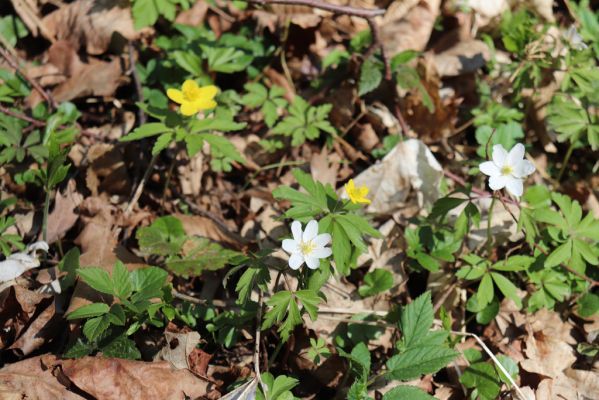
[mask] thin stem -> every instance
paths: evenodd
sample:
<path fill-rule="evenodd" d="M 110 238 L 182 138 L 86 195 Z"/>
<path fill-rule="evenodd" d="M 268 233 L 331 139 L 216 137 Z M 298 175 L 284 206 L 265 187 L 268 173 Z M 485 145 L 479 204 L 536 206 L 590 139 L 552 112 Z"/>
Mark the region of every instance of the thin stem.
<path fill-rule="evenodd" d="M 561 167 L 557 177 L 557 181 L 560 182 L 563 175 L 568 164 L 570 158 L 574 149 L 574 147 L 576 140 L 572 140 L 568 148 L 564 158 L 563 163 Z"/>
<path fill-rule="evenodd" d="M 51 190 L 46 188 L 45 198 L 43 211 L 42 232 L 42 237 L 43 241 L 47 242 L 47 231 L 48 219 L 50 204 L 50 196 Z"/>
<path fill-rule="evenodd" d="M 261 334 L 263 299 L 263 295 L 262 290 L 259 290 L 258 309 L 257 308 L 256 323 L 255 338 L 254 355 L 253 359 L 254 365 L 254 370 L 258 381 L 262 388 L 263 393 L 267 393 L 267 387 L 263 382 L 261 378 L 260 367 L 260 352 Z"/>
<path fill-rule="evenodd" d="M 487 234 L 487 257 L 491 258 L 493 244 L 492 237 L 492 219 L 493 209 L 496 201 L 496 197 L 494 196 L 493 195 L 492 199 L 488 212 Z"/>
<path fill-rule="evenodd" d="M 137 203 L 149 178 L 151 172 L 158 159 L 159 153 L 156 153 L 152 158 L 146 170 L 142 179 L 137 187 L 135 192 L 127 207 L 125 211 L 125 215 L 128 216 L 131 212 L 133 208 Z"/>

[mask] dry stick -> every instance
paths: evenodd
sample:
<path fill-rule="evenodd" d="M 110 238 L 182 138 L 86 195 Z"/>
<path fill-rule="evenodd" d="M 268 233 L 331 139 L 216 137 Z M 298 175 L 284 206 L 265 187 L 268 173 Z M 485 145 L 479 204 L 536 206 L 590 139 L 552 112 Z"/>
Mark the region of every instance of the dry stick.
<path fill-rule="evenodd" d="M 152 157 L 152 158 L 140 182 L 137 187 L 135 192 L 130 201 L 125 211 L 125 216 L 129 216 L 133 208 L 137 203 L 149 178 L 154 166 L 158 160 L 159 152 Z"/>
<path fill-rule="evenodd" d="M 382 15 L 387 11 L 384 9 L 368 9 L 332 4 L 317 0 L 245 0 L 248 2 L 263 5 L 275 4 L 298 5 L 321 9 L 335 13 L 342 14 L 351 15 L 367 19 Z"/>
<path fill-rule="evenodd" d="M 39 92 L 49 105 L 51 109 L 57 108 L 53 99 L 38 83 L 23 72 L 19 66 L 17 61 L 13 58 L 7 50 L 0 46 L 0 54 L 7 62 L 10 66 L 26 80 L 30 83 L 35 90 Z"/>
<path fill-rule="evenodd" d="M 591 284 L 591 289 L 595 286 L 599 286 L 599 282 L 575 270 L 571 267 L 563 263 L 560 263 L 560 266 L 568 271 L 573 274 L 584 280 L 585 280 Z M 511 210 L 507 206 L 504 202 L 500 196 L 499 199 L 504 207 L 508 212 L 514 221 L 518 224 L 518 220 Z M 532 246 L 538 250 L 546 256 L 548 255 L 547 251 L 538 245 L 537 243 L 533 242 Z M 525 233 L 523 227 L 520 229 Z M 519 204 L 518 205 L 519 208 Z"/>
<path fill-rule="evenodd" d="M 473 333 L 454 331 L 450 331 L 450 333 L 461 336 L 469 336 L 474 338 L 492 360 L 500 371 L 505 375 L 507 379 L 515 390 L 518 396 L 522 400 L 530 400 L 522 391 L 519 387 L 515 382 L 507 371 L 495 356 L 493 353 L 480 338 L 480 337 Z"/>

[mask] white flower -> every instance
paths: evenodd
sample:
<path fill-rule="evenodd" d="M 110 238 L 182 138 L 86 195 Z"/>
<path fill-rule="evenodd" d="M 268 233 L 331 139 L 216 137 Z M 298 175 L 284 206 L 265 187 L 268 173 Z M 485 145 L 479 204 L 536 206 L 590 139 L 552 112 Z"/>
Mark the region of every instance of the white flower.
<path fill-rule="evenodd" d="M 305 262 L 310 269 L 315 269 L 319 268 L 321 258 L 327 258 L 332 254 L 332 250 L 324 246 L 331 242 L 331 235 L 327 233 L 318 235 L 318 223 L 314 220 L 310 220 L 306 226 L 305 231 L 302 232 L 302 224 L 298 221 L 294 221 L 291 226 L 291 230 L 293 235 L 293 239 L 284 239 L 282 243 L 282 247 L 286 252 L 290 254 L 289 263 L 290 268 L 296 270 Z"/>
<path fill-rule="evenodd" d="M 49 247 L 47 243 L 43 241 L 39 241 L 28 245 L 26 252 L 15 253 L 9 256 L 4 261 L 0 262 L 0 283 L 8 282 L 15 279 L 28 270 L 40 266 L 37 254 L 37 251 L 47 252 Z"/>
<path fill-rule="evenodd" d="M 524 158 L 525 149 L 523 145 L 518 143 L 508 152 L 499 144 L 493 146 L 492 157 L 492 161 L 487 161 L 480 164 L 479 168 L 481 172 L 489 176 L 489 185 L 492 190 L 499 190 L 505 187 L 513 196 L 520 197 L 523 193 L 523 182 L 526 177 L 535 171 L 534 165 L 529 161 Z"/>
<path fill-rule="evenodd" d="M 564 39 L 569 43 L 570 47 L 580 51 L 588 48 L 587 44 L 586 44 L 574 25 L 571 25 L 563 34 Z"/>

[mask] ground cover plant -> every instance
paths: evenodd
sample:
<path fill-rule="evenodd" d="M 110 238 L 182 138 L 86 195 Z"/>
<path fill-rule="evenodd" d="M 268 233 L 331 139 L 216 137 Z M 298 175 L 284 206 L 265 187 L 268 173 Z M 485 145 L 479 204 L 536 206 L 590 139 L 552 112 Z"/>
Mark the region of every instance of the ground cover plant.
<path fill-rule="evenodd" d="M 348 399 L 352 400 L 473 399 L 593 399 L 599 397 L 599 68 L 599 17 L 594 0 L 567 0 L 523 2 L 462 0 L 381 1 L 261 0 L 81 0 L 9 1 L 0 4 L 0 393 L 7 398 L 56 399 Z"/>

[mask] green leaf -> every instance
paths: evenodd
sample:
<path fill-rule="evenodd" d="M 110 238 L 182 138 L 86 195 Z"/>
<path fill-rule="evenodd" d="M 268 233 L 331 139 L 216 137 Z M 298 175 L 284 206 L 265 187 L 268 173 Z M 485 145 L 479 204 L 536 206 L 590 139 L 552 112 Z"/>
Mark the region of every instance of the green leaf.
<path fill-rule="evenodd" d="M 93 289 L 102 293 L 109 294 L 113 295 L 113 283 L 108 272 L 100 268 L 94 267 L 84 267 L 77 270 L 78 275 Z"/>
<path fill-rule="evenodd" d="M 117 260 L 112 272 L 113 289 L 114 295 L 121 299 L 125 299 L 130 295 L 132 291 L 132 287 L 129 278 L 129 273 L 127 269 L 121 261 Z"/>
<path fill-rule="evenodd" d="M 67 320 L 71 320 L 75 319 L 97 317 L 106 314 L 110 308 L 107 304 L 103 303 L 92 303 L 87 305 L 80 307 L 67 315 Z"/>
<path fill-rule="evenodd" d="M 182 255 L 171 257 L 166 261 L 167 268 L 174 273 L 179 276 L 187 277 L 192 276 L 199 276 L 205 271 L 213 271 L 221 269 L 235 257 L 241 253 L 224 248 L 218 244 L 211 241 L 207 238 L 193 237 L 187 240 L 182 249 Z"/>
<path fill-rule="evenodd" d="M 137 128 L 130 133 L 126 136 L 120 138 L 120 142 L 126 142 L 138 140 L 149 137 L 158 135 L 167 132 L 172 132 L 172 129 L 168 127 L 164 124 L 159 122 L 153 122 L 151 123 L 147 123 Z"/>
<path fill-rule="evenodd" d="M 408 305 L 402 308 L 401 313 L 399 326 L 402 333 L 402 342 L 405 348 L 409 348 L 417 345 L 425 337 L 433 322 L 433 309 L 430 292 L 425 292 Z"/>
<path fill-rule="evenodd" d="M 430 395 L 421 389 L 417 387 L 405 385 L 401 385 L 394 388 L 384 394 L 382 400 L 435 400 L 436 398 Z"/>
<path fill-rule="evenodd" d="M 133 295 L 132 300 L 136 301 L 148 299 L 156 297 L 161 297 L 161 288 L 165 285 L 168 274 L 165 270 L 157 267 L 147 267 L 145 268 L 137 269 L 130 272 L 129 276 L 133 289 L 136 293 Z"/>
<path fill-rule="evenodd" d="M 296 379 L 284 375 L 280 375 L 275 378 L 271 373 L 266 372 L 261 374 L 262 382 L 266 385 L 268 389 L 267 393 L 262 393 L 262 391 L 257 392 L 257 400 L 293 400 L 294 398 L 290 391 L 300 382 Z"/>
<path fill-rule="evenodd" d="M 592 317 L 594 315 L 599 311 L 599 295 L 592 293 L 588 292 L 579 298 L 578 303 L 578 313 L 581 317 L 586 318 Z"/>
<path fill-rule="evenodd" d="M 351 244 L 349 238 L 344 230 L 339 223 L 333 220 L 331 233 L 332 239 L 332 250 L 337 272 L 343 276 L 347 276 L 350 272 L 349 263 L 351 256 Z"/>
<path fill-rule="evenodd" d="M 359 287 L 359 292 L 360 296 L 365 297 L 371 296 L 385 291 L 393 287 L 393 275 L 389 271 L 382 269 L 376 269 L 364 275 L 364 284 Z"/>
<path fill-rule="evenodd" d="M 136 236 L 142 253 L 150 255 L 156 255 L 167 256 L 176 254 L 180 251 L 183 244 L 187 238 L 181 221 L 172 216 L 165 216 L 156 219 L 150 226 L 138 229 Z"/>
<path fill-rule="evenodd" d="M 479 305 L 484 308 L 491 302 L 494 296 L 493 280 L 490 275 L 486 272 L 481 280 L 476 294 Z"/>
<path fill-rule="evenodd" d="M 417 378 L 424 374 L 434 373 L 444 367 L 459 354 L 454 350 L 439 346 L 417 346 L 411 348 L 400 354 L 394 356 L 389 359 L 386 364 L 389 371 L 386 375 L 391 379 L 396 379 L 405 381 Z"/>
<path fill-rule="evenodd" d="M 103 316 L 99 316 L 94 318 L 88 319 L 85 323 L 83 327 L 83 333 L 89 341 L 94 341 L 103 333 L 104 333 L 109 326 L 110 325 L 109 320 L 104 314 Z"/>
<path fill-rule="evenodd" d="M 128 338 L 124 333 L 111 340 L 107 343 L 102 345 L 100 348 L 104 357 L 110 357 L 128 359 L 134 360 L 141 359 L 141 354 L 136 345 L 134 341 Z"/>
<path fill-rule="evenodd" d="M 289 337 L 294 327 L 302 322 L 300 311 L 298 306 L 292 293 L 288 291 L 281 291 L 274 294 L 266 303 L 271 308 L 265 315 L 262 327 L 263 330 L 272 326 L 276 323 L 283 322 L 279 328 L 281 339 L 285 342 Z"/>
<path fill-rule="evenodd" d="M 545 268 L 551 268 L 559 265 L 563 263 L 571 257 L 572 251 L 572 241 L 568 239 L 568 241 L 564 243 L 558 247 L 552 252 L 548 256 L 545 261 Z"/>
<path fill-rule="evenodd" d="M 300 290 L 296 292 L 295 291 L 295 295 L 309 315 L 312 320 L 315 321 L 318 315 L 318 304 L 322 302 L 322 299 L 318 295 L 316 291 L 312 290 Z"/>
<path fill-rule="evenodd" d="M 373 57 L 370 57 L 363 62 L 361 67 L 359 80 L 358 85 L 358 95 L 362 96 L 374 90 L 379 86 L 381 81 L 382 81 L 383 75 L 382 71 L 384 67 L 383 63 Z"/>
<path fill-rule="evenodd" d="M 522 308 L 522 303 L 520 299 L 517 294 L 517 287 L 508 279 L 502 275 L 495 272 L 491 272 L 491 277 L 492 275 L 493 280 L 503 294 L 505 296 L 509 298 L 514 301 L 518 308 Z"/>
<path fill-rule="evenodd" d="M 470 365 L 464 372 L 459 381 L 465 386 L 469 388 L 476 388 L 480 397 L 485 400 L 493 400 L 498 397 L 501 388 L 499 378 L 496 373 L 494 366 L 493 366 L 488 363 L 483 362 Z"/>

